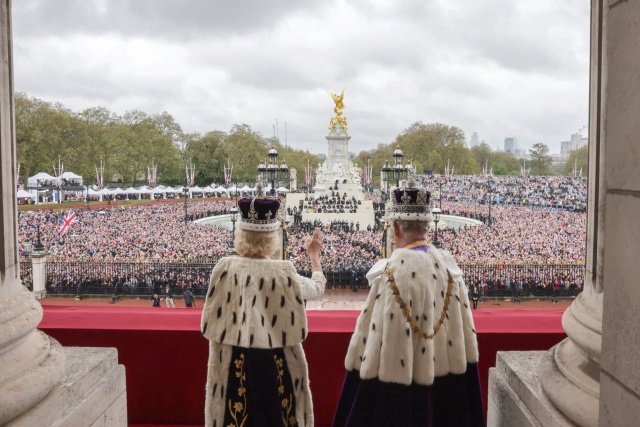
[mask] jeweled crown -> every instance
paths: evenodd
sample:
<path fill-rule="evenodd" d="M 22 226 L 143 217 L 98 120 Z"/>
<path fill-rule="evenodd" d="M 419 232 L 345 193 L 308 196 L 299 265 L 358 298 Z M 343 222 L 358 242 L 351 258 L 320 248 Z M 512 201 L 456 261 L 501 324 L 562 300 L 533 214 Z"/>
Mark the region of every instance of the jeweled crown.
<path fill-rule="evenodd" d="M 389 219 L 394 220 L 432 221 L 430 202 L 431 193 L 423 188 L 418 188 L 413 177 L 410 177 L 405 186 L 396 188 L 392 194 L 392 204 L 389 215 Z"/>
<path fill-rule="evenodd" d="M 277 216 L 280 205 L 279 199 L 260 196 L 252 197 L 248 197 L 238 200 L 238 207 L 240 214 L 239 228 L 245 230 L 261 232 L 268 232 L 277 231 L 281 225 Z"/>

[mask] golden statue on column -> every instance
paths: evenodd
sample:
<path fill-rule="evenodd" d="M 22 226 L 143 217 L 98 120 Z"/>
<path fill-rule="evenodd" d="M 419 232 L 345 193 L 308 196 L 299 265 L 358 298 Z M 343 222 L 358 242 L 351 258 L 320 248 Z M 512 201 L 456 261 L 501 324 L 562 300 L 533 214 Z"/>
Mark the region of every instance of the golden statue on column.
<path fill-rule="evenodd" d="M 336 125 L 339 123 L 342 127 L 346 134 L 347 128 L 347 122 L 345 117 L 342 117 L 342 111 L 345 106 L 343 102 L 344 92 L 344 88 L 339 95 L 329 92 L 331 96 L 335 103 L 334 111 L 336 115 L 330 121 L 329 130 L 333 132 Z"/>

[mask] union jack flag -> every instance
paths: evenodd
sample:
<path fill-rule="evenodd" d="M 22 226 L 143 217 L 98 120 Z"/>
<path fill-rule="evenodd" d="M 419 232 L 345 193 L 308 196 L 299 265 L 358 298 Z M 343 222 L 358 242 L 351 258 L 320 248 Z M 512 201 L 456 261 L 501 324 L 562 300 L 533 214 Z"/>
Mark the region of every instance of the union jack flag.
<path fill-rule="evenodd" d="M 70 228 L 78 222 L 78 218 L 74 211 L 70 210 L 66 215 L 62 222 L 59 232 L 60 235 L 64 235 L 65 233 L 69 231 Z"/>

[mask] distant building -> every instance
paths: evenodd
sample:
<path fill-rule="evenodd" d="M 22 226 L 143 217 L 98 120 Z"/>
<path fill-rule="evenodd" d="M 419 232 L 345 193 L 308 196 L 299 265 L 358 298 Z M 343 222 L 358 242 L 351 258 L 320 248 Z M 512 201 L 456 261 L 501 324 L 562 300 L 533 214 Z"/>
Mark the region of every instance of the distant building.
<path fill-rule="evenodd" d="M 561 145 L 560 158 L 563 160 L 567 160 L 571 152 L 575 150 L 583 147 L 587 145 L 588 141 L 588 137 L 584 138 L 580 133 L 575 133 L 571 135 L 571 141 L 561 141 Z"/>
<path fill-rule="evenodd" d="M 521 157 L 524 153 L 524 152 L 519 145 L 518 141 L 516 137 L 506 137 L 504 141 L 504 152 L 509 153 L 515 156 L 516 157 Z"/>
<path fill-rule="evenodd" d="M 472 148 L 479 145 L 479 140 L 477 132 L 473 132 L 473 133 L 471 136 L 471 138 L 469 144 L 469 148 Z"/>

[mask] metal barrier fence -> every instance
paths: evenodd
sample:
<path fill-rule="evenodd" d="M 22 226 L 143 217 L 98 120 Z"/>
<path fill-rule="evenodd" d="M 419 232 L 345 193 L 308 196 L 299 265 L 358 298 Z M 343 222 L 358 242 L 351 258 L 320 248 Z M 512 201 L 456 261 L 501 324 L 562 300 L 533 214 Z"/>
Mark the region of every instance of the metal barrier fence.
<path fill-rule="evenodd" d="M 176 261 L 129 261 L 111 262 L 53 259 L 46 262 L 46 289 L 49 294 L 83 295 L 88 294 L 150 295 L 161 292 L 168 284 L 176 295 L 180 295 L 185 287 L 191 286 L 196 294 L 204 294 L 208 285 L 210 273 L 217 261 L 211 259 Z M 575 264 L 513 265 L 460 264 L 468 287 L 478 286 L 482 297 L 509 297 L 524 296 L 549 297 L 574 296 L 581 292 L 584 274 L 584 266 Z M 21 274 L 30 276 L 30 260 L 22 260 L 21 265 Z"/>
<path fill-rule="evenodd" d="M 25 286 L 31 291 L 33 291 L 33 266 L 32 262 L 30 258 L 21 258 L 19 263 L 20 273 L 20 277 L 24 286 Z"/>
<path fill-rule="evenodd" d="M 215 265 L 215 261 L 209 259 L 177 261 L 126 261 L 110 262 L 71 260 L 50 259 L 46 264 L 46 289 L 49 294 L 62 294 L 83 295 L 87 294 L 148 295 L 159 293 L 168 285 L 173 290 L 174 294 L 181 295 L 184 288 L 191 285 L 196 295 L 206 292 L 211 271 Z"/>
<path fill-rule="evenodd" d="M 461 268 L 465 278 L 465 282 L 470 289 L 474 285 L 479 287 L 481 295 L 489 297 L 507 297 L 526 296 L 547 297 L 575 296 L 582 291 L 584 276 L 584 266 L 575 264 L 513 265 L 509 264 L 499 265 L 469 264 L 461 264 Z"/>

